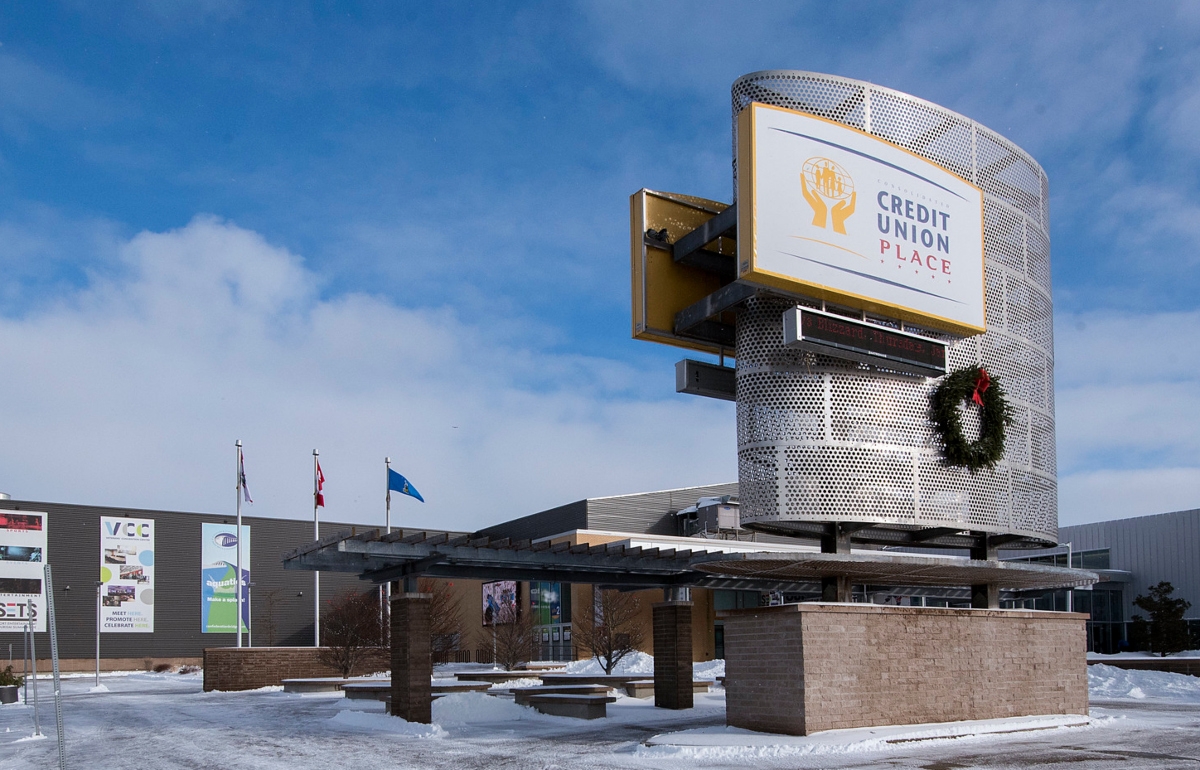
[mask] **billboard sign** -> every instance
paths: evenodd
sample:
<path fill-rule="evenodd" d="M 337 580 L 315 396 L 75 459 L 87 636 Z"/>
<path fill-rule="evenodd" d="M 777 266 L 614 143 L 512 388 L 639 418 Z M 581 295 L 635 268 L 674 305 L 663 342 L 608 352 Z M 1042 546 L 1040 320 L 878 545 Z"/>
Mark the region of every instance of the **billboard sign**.
<path fill-rule="evenodd" d="M 0 632 L 20 632 L 32 617 L 35 632 L 46 631 L 45 613 L 41 610 L 45 607 L 44 565 L 47 558 L 47 514 L 39 512 L 0 510 Z"/>
<path fill-rule="evenodd" d="M 721 237 L 707 247 L 710 251 L 727 257 L 730 270 L 728 281 L 711 272 L 674 261 L 670 245 L 725 210 L 727 204 L 687 195 L 642 189 L 630 198 L 632 301 L 632 336 L 636 339 L 653 341 L 699 351 L 718 354 L 722 347 L 677 333 L 675 328 L 676 314 L 713 293 L 733 278 L 736 244 L 731 238 Z M 733 354 L 733 341 L 724 348 L 726 353 Z M 648 237 L 647 232 L 658 234 L 659 238 Z M 727 322 L 732 323 L 732 314 L 728 314 Z"/>
<path fill-rule="evenodd" d="M 202 527 L 202 542 L 201 547 L 202 569 L 201 583 L 202 593 L 202 633 L 235 633 L 237 610 L 236 578 L 238 549 L 240 549 L 242 569 L 241 580 L 243 591 L 247 590 L 250 580 L 250 525 L 242 525 L 240 539 L 235 525 L 204 523 Z M 241 630 L 248 630 L 250 609 L 247 595 L 243 593 Z"/>
<path fill-rule="evenodd" d="M 738 119 L 738 276 L 744 281 L 964 335 L 986 332 L 985 314 L 982 192 L 978 187 L 901 147 L 852 128 L 801 112 L 755 103 L 743 110 Z"/>
<path fill-rule="evenodd" d="M 504 623 L 511 622 L 516 618 L 517 608 L 517 583 L 513 581 L 497 581 L 482 584 L 482 596 L 483 626 L 491 626 L 497 623 Z"/>
<path fill-rule="evenodd" d="M 152 633 L 154 629 L 154 536 L 155 520 L 112 517 L 101 517 L 100 530 L 101 629 L 104 633 Z"/>

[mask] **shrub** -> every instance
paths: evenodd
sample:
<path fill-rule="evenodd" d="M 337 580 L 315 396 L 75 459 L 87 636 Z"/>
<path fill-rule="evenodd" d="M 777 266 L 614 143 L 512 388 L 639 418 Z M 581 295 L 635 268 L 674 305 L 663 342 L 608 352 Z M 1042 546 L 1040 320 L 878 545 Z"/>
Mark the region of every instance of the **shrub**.
<path fill-rule="evenodd" d="M 11 665 L 10 665 L 0 672 L 0 686 L 18 686 L 22 685 L 24 681 L 22 677 L 15 675 Z"/>

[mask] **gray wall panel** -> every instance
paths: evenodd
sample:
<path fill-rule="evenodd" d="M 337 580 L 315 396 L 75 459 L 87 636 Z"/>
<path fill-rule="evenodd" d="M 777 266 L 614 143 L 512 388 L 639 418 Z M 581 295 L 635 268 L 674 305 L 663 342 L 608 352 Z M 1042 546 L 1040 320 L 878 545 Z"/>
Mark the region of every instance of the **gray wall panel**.
<path fill-rule="evenodd" d="M 102 634 L 101 657 L 199 657 L 204 647 L 233 646 L 235 635 L 201 633 L 201 523 L 234 523 L 234 516 L 101 507 L 0 499 L 0 508 L 47 512 L 49 562 L 53 567 L 60 656 L 64 658 L 88 658 L 94 656 L 96 598 L 95 585 L 99 572 L 100 518 L 105 515 L 155 520 L 155 629 L 154 633 Z M 251 567 L 254 637 L 257 645 L 266 645 L 267 594 L 275 590 L 276 645 L 308 646 L 312 642 L 313 575 L 309 572 L 283 570 L 281 554 L 312 540 L 312 522 L 243 516 L 243 524 L 251 526 Z M 320 577 L 323 602 L 344 590 L 366 590 L 372 587 L 351 574 L 325 573 Z M 6 655 L 12 643 L 15 660 L 21 656 L 21 633 L 0 633 L 0 653 Z M 49 653 L 48 634 L 38 634 L 38 653 Z M 322 525 L 322 534 L 331 534 L 350 525 L 335 523 Z"/>
<path fill-rule="evenodd" d="M 1146 614 L 1133 606 L 1131 601 L 1161 580 L 1171 582 L 1176 590 L 1174 596 L 1190 601 L 1193 605 L 1187 614 L 1187 618 L 1200 618 L 1200 509 L 1184 511 L 1066 527 L 1060 529 L 1060 541 L 1073 543 L 1075 550 L 1110 549 L 1112 568 L 1132 572 L 1132 581 L 1124 590 L 1126 620 L 1134 613 Z"/>

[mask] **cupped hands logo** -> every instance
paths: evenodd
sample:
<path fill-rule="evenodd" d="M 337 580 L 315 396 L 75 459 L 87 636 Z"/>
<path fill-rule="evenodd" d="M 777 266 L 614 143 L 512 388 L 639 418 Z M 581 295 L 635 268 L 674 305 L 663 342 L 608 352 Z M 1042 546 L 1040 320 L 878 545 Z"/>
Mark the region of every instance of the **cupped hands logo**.
<path fill-rule="evenodd" d="M 805 199 L 813 210 L 814 215 L 812 225 L 825 228 L 831 218 L 834 232 L 846 235 L 845 220 L 855 212 L 856 196 L 853 180 L 843 167 L 830 159 L 819 157 L 813 157 L 804 162 L 800 178 L 802 190 Z"/>

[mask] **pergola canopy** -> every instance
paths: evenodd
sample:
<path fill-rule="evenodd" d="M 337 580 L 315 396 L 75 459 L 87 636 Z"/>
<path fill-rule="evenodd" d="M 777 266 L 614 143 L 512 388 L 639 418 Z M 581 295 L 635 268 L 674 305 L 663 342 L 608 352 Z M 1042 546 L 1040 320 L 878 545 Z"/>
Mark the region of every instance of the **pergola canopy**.
<path fill-rule="evenodd" d="M 721 550 L 721 540 L 697 539 L 695 549 L 632 546 L 627 540 L 596 545 L 549 540 L 515 540 L 450 531 L 396 530 L 386 535 L 375 529 L 360 533 L 344 531 L 284 554 L 284 568 L 358 573 L 362 579 L 379 583 L 420 576 L 488 580 L 513 580 L 588 583 L 623 588 L 688 587 L 799 592 L 818 590 L 822 578 L 843 577 L 854 583 L 907 586 L 964 586 L 992 584 L 1005 589 L 1064 588 L 1088 585 L 1099 580 L 1095 573 L 1048 565 L 883 552 L 840 554 L 769 552 L 732 553 Z"/>

